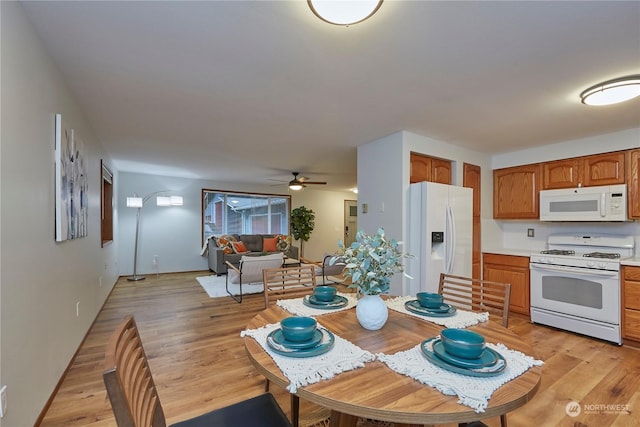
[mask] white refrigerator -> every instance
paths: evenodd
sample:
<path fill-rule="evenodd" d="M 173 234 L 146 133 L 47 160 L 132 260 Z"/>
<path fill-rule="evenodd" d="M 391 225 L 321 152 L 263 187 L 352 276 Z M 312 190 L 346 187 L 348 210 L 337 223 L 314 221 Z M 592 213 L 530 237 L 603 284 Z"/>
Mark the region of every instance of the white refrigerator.
<path fill-rule="evenodd" d="M 473 189 L 430 182 L 418 182 L 410 185 L 409 200 L 408 252 L 414 257 L 407 260 L 407 272 L 413 279 L 406 281 L 405 295 L 414 295 L 419 291 L 437 292 L 440 273 L 471 277 L 472 271 L 472 229 Z"/>

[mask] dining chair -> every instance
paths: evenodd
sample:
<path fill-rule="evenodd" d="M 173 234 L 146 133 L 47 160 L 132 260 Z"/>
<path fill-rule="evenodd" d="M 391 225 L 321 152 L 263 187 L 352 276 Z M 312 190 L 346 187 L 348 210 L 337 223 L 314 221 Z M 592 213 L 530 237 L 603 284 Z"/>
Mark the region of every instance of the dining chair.
<path fill-rule="evenodd" d="M 322 261 L 317 263 L 322 277 L 322 284 L 344 284 L 344 278 L 340 277 L 343 273 L 346 263 L 338 254 L 329 254 L 325 253 Z"/>
<path fill-rule="evenodd" d="M 508 327 L 509 306 L 510 298 L 510 284 L 452 275 L 441 273 L 440 276 L 438 293 L 443 294 L 443 301 L 460 309 L 486 312 L 499 318 L 504 328 Z M 483 423 L 479 421 L 471 423 L 461 423 L 458 427 L 476 427 L 487 426 Z M 506 414 L 500 415 L 501 426 L 506 427 L 507 423 Z"/>
<path fill-rule="evenodd" d="M 294 298 L 312 294 L 317 283 L 314 266 L 310 265 L 303 265 L 290 267 L 268 268 L 263 270 L 264 295 L 264 304 L 265 308 L 278 299 Z M 294 427 L 298 427 L 299 417 L 299 398 L 296 394 L 291 394 L 291 417 Z M 269 391 L 270 382 L 267 378 L 265 385 L 265 392 Z"/>
<path fill-rule="evenodd" d="M 510 292 L 510 284 L 452 275 L 441 273 L 439 283 L 439 292 L 443 297 L 444 302 L 452 305 L 460 309 L 475 311 L 489 312 L 489 314 L 500 318 L 503 326 L 508 327 Z"/>
<path fill-rule="evenodd" d="M 264 285 L 264 305 L 266 309 L 269 304 L 277 299 L 292 298 L 300 297 L 311 294 L 317 285 L 316 277 L 314 267 L 310 265 L 302 265 L 298 266 L 273 268 L 265 268 L 262 272 L 262 281 Z"/>
<path fill-rule="evenodd" d="M 118 427 L 166 427 L 166 421 L 135 320 L 130 314 L 119 325 L 111 335 L 107 344 L 105 355 L 105 368 L 103 378 L 116 420 Z M 202 427 L 206 426 L 227 427 L 249 426 L 256 427 L 291 427 L 291 424 L 271 393 L 266 393 L 207 413 L 172 425 L 175 427 Z"/>
<path fill-rule="evenodd" d="M 227 273 L 225 281 L 226 292 L 237 302 L 241 304 L 243 295 L 242 290 L 243 285 L 262 282 L 262 273 L 263 269 L 268 268 L 279 267 L 283 265 L 284 261 L 284 255 L 280 253 L 261 256 L 242 256 L 238 266 L 226 260 L 227 268 Z M 229 289 L 229 283 L 235 284 L 239 284 L 239 295 L 234 295 Z"/>

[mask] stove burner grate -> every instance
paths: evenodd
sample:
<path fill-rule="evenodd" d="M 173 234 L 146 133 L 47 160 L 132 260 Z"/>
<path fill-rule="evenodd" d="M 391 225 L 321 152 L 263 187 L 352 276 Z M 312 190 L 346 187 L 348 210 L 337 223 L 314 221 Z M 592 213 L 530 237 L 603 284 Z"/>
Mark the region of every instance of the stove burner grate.
<path fill-rule="evenodd" d="M 583 254 L 583 257 L 604 258 L 607 259 L 616 259 L 620 258 L 620 254 L 618 253 L 595 252 L 591 253 L 587 253 Z"/>
<path fill-rule="evenodd" d="M 575 255 L 575 251 L 573 250 L 564 250 L 554 249 L 552 250 L 545 250 L 541 251 L 541 254 L 560 255 Z"/>

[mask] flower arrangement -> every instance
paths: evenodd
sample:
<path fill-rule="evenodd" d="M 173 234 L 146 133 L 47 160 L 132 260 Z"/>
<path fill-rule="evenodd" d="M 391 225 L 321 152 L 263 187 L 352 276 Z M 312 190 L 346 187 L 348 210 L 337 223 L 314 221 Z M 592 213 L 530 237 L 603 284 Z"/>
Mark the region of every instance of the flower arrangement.
<path fill-rule="evenodd" d="M 338 261 L 346 263 L 344 276 L 351 278 L 350 288 L 356 288 L 361 295 L 376 295 L 388 292 L 392 276 L 399 272 L 410 278 L 405 272 L 401 260 L 412 256 L 401 251 L 400 246 L 403 242 L 398 242 L 394 239 L 387 240 L 383 229 L 379 228 L 376 234 L 371 236 L 359 230 L 356 235 L 356 240 L 347 249 L 341 240 L 338 244 L 339 254 L 330 259 L 330 266 Z"/>

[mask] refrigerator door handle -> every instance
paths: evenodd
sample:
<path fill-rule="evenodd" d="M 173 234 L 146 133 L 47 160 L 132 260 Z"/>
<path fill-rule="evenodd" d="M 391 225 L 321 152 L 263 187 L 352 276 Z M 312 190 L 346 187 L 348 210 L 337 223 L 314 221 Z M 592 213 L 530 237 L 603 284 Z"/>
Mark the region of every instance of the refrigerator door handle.
<path fill-rule="evenodd" d="M 450 274 L 452 273 L 455 260 L 455 250 L 456 234 L 454 216 L 453 209 L 448 204 L 446 207 L 446 235 L 445 239 L 446 243 L 445 252 L 445 273 Z"/>

